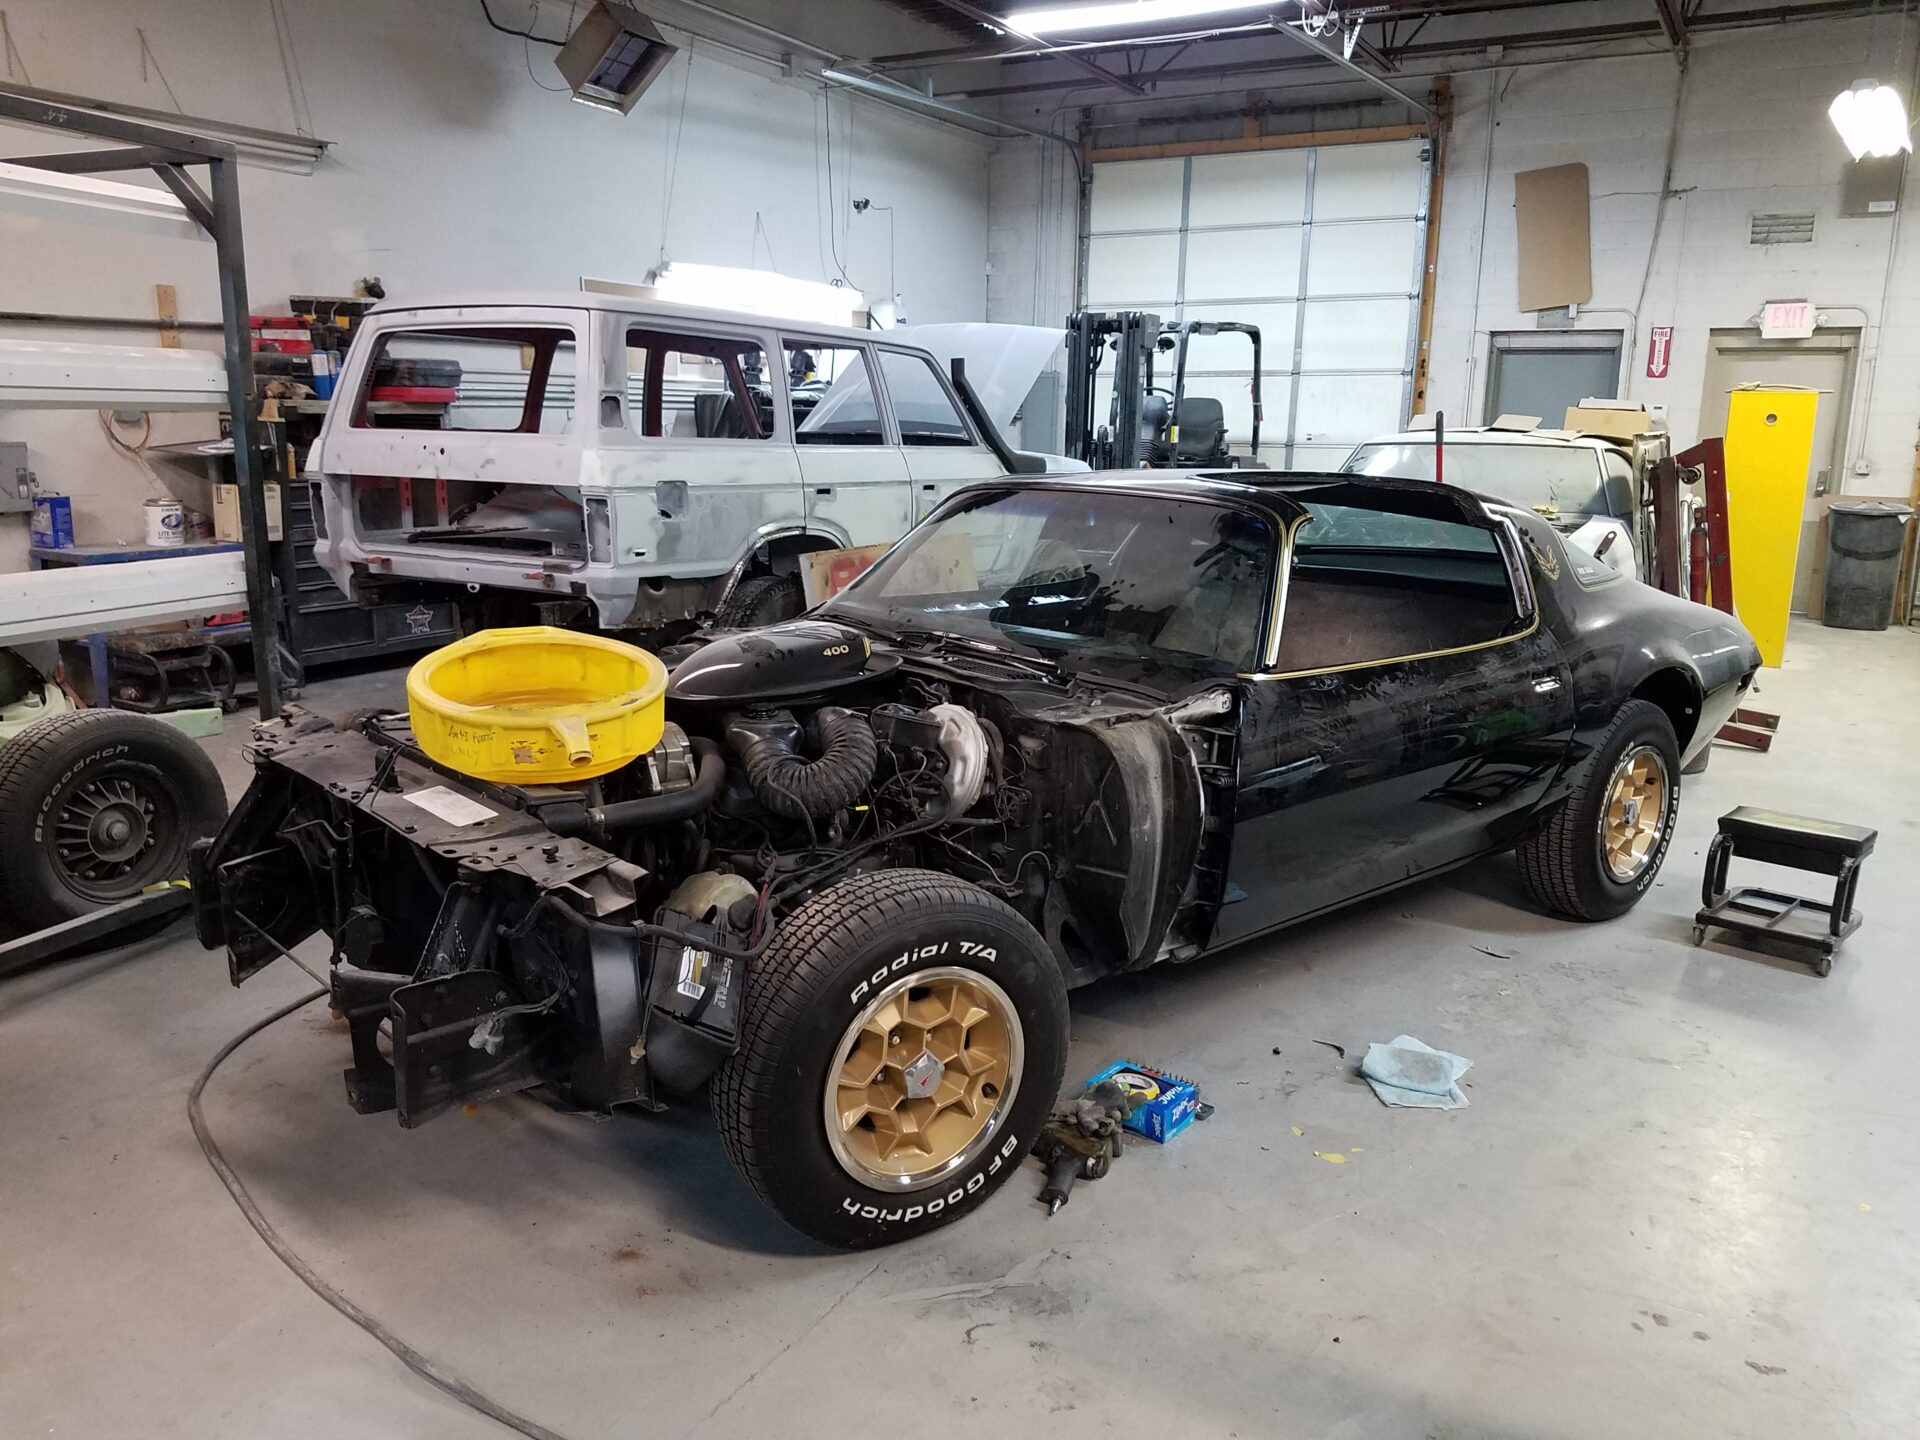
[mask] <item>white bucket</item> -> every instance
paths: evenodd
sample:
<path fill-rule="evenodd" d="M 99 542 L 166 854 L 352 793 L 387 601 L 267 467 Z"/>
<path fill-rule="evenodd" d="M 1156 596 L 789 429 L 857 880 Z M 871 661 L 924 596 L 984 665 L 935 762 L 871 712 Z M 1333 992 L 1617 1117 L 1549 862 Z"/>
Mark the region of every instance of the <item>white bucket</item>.
<path fill-rule="evenodd" d="M 152 499 L 145 502 L 146 543 L 150 547 L 183 546 L 186 542 L 185 513 L 181 503 L 169 500 Z"/>

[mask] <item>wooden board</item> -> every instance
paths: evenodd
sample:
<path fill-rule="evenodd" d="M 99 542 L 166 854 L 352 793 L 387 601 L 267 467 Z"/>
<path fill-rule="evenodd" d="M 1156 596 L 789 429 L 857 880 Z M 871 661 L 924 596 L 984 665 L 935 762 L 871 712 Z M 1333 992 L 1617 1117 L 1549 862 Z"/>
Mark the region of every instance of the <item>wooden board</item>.
<path fill-rule="evenodd" d="M 1589 177 L 1586 164 L 1571 164 L 1517 173 L 1514 177 L 1518 259 L 1519 309 L 1536 311 L 1590 303 L 1592 296 Z"/>
<path fill-rule="evenodd" d="M 159 321 L 160 341 L 162 348 L 177 349 L 181 347 L 181 334 L 178 328 L 177 299 L 175 286 L 166 284 L 155 284 L 156 313 Z"/>

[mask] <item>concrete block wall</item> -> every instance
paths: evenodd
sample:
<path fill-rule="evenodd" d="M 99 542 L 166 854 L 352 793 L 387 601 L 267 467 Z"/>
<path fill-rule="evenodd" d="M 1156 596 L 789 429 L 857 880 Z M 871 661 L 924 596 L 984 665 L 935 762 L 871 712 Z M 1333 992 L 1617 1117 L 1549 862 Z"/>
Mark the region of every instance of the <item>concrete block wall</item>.
<path fill-rule="evenodd" d="M 1463 71 L 1455 80 L 1456 113 L 1447 155 L 1433 344 L 1431 404 L 1462 424 L 1482 419 L 1491 333 L 1535 331 L 1536 316 L 1519 310 L 1512 177 L 1517 171 L 1578 161 L 1590 167 L 1594 293 L 1575 328 L 1633 333 L 1621 389 L 1633 400 L 1663 407 L 1681 444 L 1723 429 L 1724 415 L 1701 413 L 1711 330 L 1746 328 L 1766 300 L 1809 298 L 1839 327 L 1860 331 L 1843 484 L 1852 493 L 1905 494 L 1911 482 L 1920 402 L 1920 217 L 1843 219 L 1839 212 L 1846 153 L 1825 114 L 1835 93 L 1867 75 L 1910 88 L 1920 42 L 1920 25 L 1887 9 L 1882 17 L 1702 36 L 1695 41 L 1679 121 L 1672 188 L 1656 251 L 1649 257 L 1680 72 L 1670 53 Z M 1071 311 L 1078 211 L 1070 188 L 1040 182 L 1044 141 L 1011 139 L 998 146 L 991 168 L 989 319 L 1049 323 Z M 1750 246 L 1747 239 L 1753 214 L 1815 212 L 1815 240 L 1807 245 Z M 1648 332 L 1661 324 L 1674 326 L 1670 372 L 1662 381 L 1645 378 Z M 1909 180 L 1903 210 L 1920 204 L 1920 184 Z"/>
<path fill-rule="evenodd" d="M 1632 332 L 1634 353 L 1624 357 L 1624 394 L 1637 402 L 1663 406 L 1681 443 L 1723 430 L 1724 414 L 1702 408 L 1711 330 L 1746 328 L 1766 300 L 1808 298 L 1837 326 L 1861 331 L 1843 487 L 1852 493 L 1905 494 L 1911 482 L 1920 405 L 1920 219 L 1841 218 L 1841 182 L 1848 156 L 1825 113 L 1835 94 L 1857 79 L 1872 76 L 1908 89 L 1920 30 L 1889 17 L 1708 36 L 1696 41 L 1682 99 L 1671 194 L 1656 253 L 1649 257 L 1680 72 L 1670 55 L 1509 68 L 1459 77 L 1446 172 L 1432 365 L 1431 404 L 1463 424 L 1483 419 L 1491 333 L 1535 331 L 1536 316 L 1518 310 L 1513 174 L 1518 171 L 1582 161 L 1591 172 L 1594 293 L 1575 328 Z M 1749 245 L 1753 214 L 1813 211 L 1816 237 L 1810 245 Z M 1646 378 L 1648 332 L 1661 324 L 1674 326 L 1670 373 L 1660 380 Z M 1920 187 L 1909 177 L 1902 209 L 1920 202 Z"/>
<path fill-rule="evenodd" d="M 1061 326 L 1076 306 L 1080 188 L 1077 160 L 1065 146 L 1040 139 L 1010 139 L 998 144 L 989 167 L 989 201 L 987 321 L 1011 324 Z M 1026 428 L 1015 441 L 1058 454 L 1064 445 L 1062 423 L 1041 436 Z M 1059 417 L 1064 418 L 1064 352 L 1055 367 Z"/>
<path fill-rule="evenodd" d="M 305 124 L 335 146 L 311 175 L 244 165 L 241 178 L 250 292 L 255 311 L 283 311 L 289 293 L 347 294 L 360 276 L 379 274 L 393 299 L 479 288 L 576 290 L 582 275 L 639 283 L 663 256 L 849 282 L 877 299 L 896 286 L 913 321 L 980 320 L 986 309 L 990 140 L 865 100 L 746 68 L 695 41 L 625 119 L 569 103 L 546 49 L 489 30 L 475 0 L 324 0 L 271 6 L 266 0 L 7 0 L 7 24 L 19 57 L 0 78 L 160 109 L 180 108 L 213 119 L 289 131 Z M 156 281 L 176 285 L 182 318 L 219 319 L 212 245 L 9 214 L 0 201 L 0 310 L 149 317 Z M 93 412 L 0 411 L 0 438 L 25 441 L 44 486 L 73 495 L 81 540 L 112 543 L 140 536 L 140 503 L 159 492 L 140 468 L 107 446 Z M 0 327 L 7 337 L 157 345 L 157 333 Z M 26 521 L 0 516 L 0 570 L 25 566 Z M 61 149 L 61 136 L 0 126 L 0 154 Z M 210 436 L 210 417 L 156 416 L 154 441 Z M 274 24 L 284 14 L 298 68 L 290 79 Z M 525 4 L 495 0 L 503 23 L 525 24 Z M 887 213 L 852 214 L 850 200 L 863 196 L 892 211 Z M 178 498 L 205 509 L 204 489 L 188 482 Z M 546 6 L 541 30 L 554 31 L 565 8 Z M 144 67 L 137 26 L 153 50 Z M 214 349 L 218 336 L 187 336 Z"/>

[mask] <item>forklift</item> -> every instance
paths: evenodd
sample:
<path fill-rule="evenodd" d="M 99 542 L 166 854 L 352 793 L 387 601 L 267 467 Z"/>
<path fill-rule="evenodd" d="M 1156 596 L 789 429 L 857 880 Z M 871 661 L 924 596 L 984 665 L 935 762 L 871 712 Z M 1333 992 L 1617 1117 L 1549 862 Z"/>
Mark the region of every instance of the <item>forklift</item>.
<path fill-rule="evenodd" d="M 1120 312 L 1079 312 L 1068 318 L 1068 375 L 1066 453 L 1097 470 L 1147 468 L 1199 469 L 1256 467 L 1263 414 L 1261 395 L 1261 335 L 1257 326 L 1231 321 L 1164 322 L 1149 312 Z M 1189 344 L 1193 336 L 1245 334 L 1252 346 L 1251 382 L 1252 426 L 1247 457 L 1230 453 L 1222 403 L 1211 397 L 1186 395 Z M 1110 350 L 1114 358 L 1113 391 L 1106 424 L 1097 424 L 1095 402 L 1100 367 Z M 1173 388 L 1155 385 L 1155 356 L 1173 352 Z"/>

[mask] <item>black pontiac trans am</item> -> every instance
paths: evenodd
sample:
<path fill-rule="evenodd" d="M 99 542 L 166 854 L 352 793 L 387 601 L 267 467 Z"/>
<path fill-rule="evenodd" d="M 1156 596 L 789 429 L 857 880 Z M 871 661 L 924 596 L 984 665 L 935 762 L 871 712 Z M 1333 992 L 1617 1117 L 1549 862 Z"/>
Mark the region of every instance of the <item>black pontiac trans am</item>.
<path fill-rule="evenodd" d="M 1622 578 L 1574 550 L 1540 517 L 1427 482 L 1241 472 L 1215 477 L 1136 474 L 1001 481 L 956 493 L 845 592 L 798 621 L 668 646 L 667 730 L 654 752 L 602 779 L 563 788 L 486 784 L 440 767 L 415 744 L 404 714 L 338 726 L 308 715 L 259 730 L 250 791 L 193 861 L 198 928 L 239 982 L 317 931 L 331 937 L 331 1000 L 351 1023 L 350 1101 L 414 1126 L 455 1103 L 535 1087 L 580 1110 L 651 1109 L 706 1086 L 728 1154 L 759 1197 L 798 1229 L 836 1246 L 887 1244 L 957 1218 L 1003 1184 L 1033 1143 L 1064 1075 L 1069 988 L 1158 963 L 1179 963 L 1505 849 L 1538 903 L 1573 920 L 1602 921 L 1632 907 L 1655 878 L 1673 834 L 1684 765 L 1707 745 L 1760 663 L 1735 619 Z"/>

